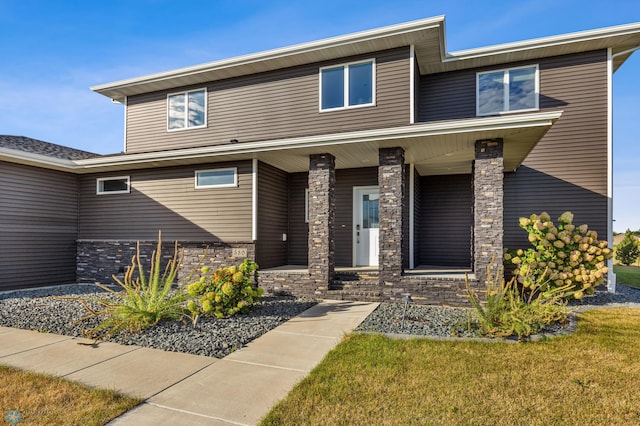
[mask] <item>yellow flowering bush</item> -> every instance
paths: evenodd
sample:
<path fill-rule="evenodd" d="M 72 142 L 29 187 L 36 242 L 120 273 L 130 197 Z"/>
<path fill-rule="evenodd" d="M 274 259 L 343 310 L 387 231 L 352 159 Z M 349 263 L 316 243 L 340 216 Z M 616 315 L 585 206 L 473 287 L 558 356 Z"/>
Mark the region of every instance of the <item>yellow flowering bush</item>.
<path fill-rule="evenodd" d="M 253 305 L 263 294 L 262 288 L 253 288 L 253 277 L 258 268 L 257 264 L 245 258 L 242 264 L 216 269 L 212 274 L 209 267 L 202 268 L 199 280 L 188 285 L 187 292 L 193 299 L 187 304 L 187 308 L 191 314 L 194 324 L 200 315 L 204 314 L 222 318 L 249 311 Z"/>
<path fill-rule="evenodd" d="M 519 226 L 528 232 L 528 239 L 534 248 L 506 251 L 504 260 L 516 266 L 514 273 L 519 283 L 533 291 L 541 282 L 545 283 L 542 291 L 563 287 L 568 287 L 567 297 L 579 299 L 594 292 L 596 287 L 604 282 L 607 271 L 606 261 L 612 258 L 613 252 L 607 245 L 607 241 L 600 241 L 596 232 L 588 229 L 588 225 L 574 226 L 572 212 L 565 212 L 559 217 L 557 226 L 552 222 L 548 213 L 544 212 L 539 215 L 533 214 L 529 218 L 523 217 L 519 219 Z"/>

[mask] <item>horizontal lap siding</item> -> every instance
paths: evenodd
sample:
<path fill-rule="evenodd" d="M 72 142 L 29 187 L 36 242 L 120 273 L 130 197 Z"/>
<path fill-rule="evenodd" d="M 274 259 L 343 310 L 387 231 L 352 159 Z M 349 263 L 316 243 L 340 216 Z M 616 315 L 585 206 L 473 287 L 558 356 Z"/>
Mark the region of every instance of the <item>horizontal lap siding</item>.
<path fill-rule="evenodd" d="M 283 234 L 288 234 L 288 176 L 286 172 L 261 162 L 258 167 L 258 229 L 256 253 L 257 262 L 261 268 L 268 268 L 288 264 L 287 242 L 282 240 Z"/>
<path fill-rule="evenodd" d="M 70 174 L 8 163 L 0 161 L 0 290 L 23 287 L 63 284 L 75 282 L 76 245 L 78 216 L 77 177 Z"/>
<path fill-rule="evenodd" d="M 421 194 L 420 199 L 420 217 L 416 222 L 420 259 L 419 263 L 425 265 L 456 266 L 467 267 L 471 266 L 470 249 L 471 244 L 472 208 L 472 198 L 471 175 L 457 175 L 441 176 L 422 176 L 420 183 Z"/>
<path fill-rule="evenodd" d="M 304 173 L 294 173 L 288 175 L 288 260 L 287 264 L 298 265 L 307 265 L 308 261 L 308 223 L 305 222 L 305 189 L 308 188 L 308 175 L 305 171 Z"/>
<path fill-rule="evenodd" d="M 409 83 L 408 48 L 399 48 L 375 54 L 377 79 L 376 106 L 319 113 L 319 67 L 370 58 L 375 55 L 367 55 L 307 65 L 265 73 L 213 82 L 207 85 L 207 128 L 167 132 L 167 92 L 158 92 L 128 98 L 127 115 L 127 152 L 131 153 L 190 147 L 226 144 L 232 139 L 237 139 L 240 143 L 247 142 L 395 126 L 409 124 Z"/>
<path fill-rule="evenodd" d="M 543 138 L 515 173 L 505 173 L 505 247 L 527 246 L 526 233 L 518 228 L 518 217 L 547 211 L 555 218 L 565 211 L 573 211 L 576 223 L 586 223 L 604 237 L 607 231 L 607 88 L 606 50 L 596 51 L 548 58 L 503 66 L 518 66 L 538 63 L 540 71 L 540 110 L 563 110 L 563 115 Z M 426 121 L 468 118 L 475 116 L 475 85 L 476 71 L 483 71 L 502 67 L 488 68 L 422 76 L 420 86 L 419 120 Z"/>
<path fill-rule="evenodd" d="M 176 167 L 80 176 L 80 239 L 113 240 L 153 240 L 157 238 L 158 229 L 162 229 L 164 240 L 251 242 L 252 198 L 252 165 L 250 161 L 208 164 L 198 166 Z M 228 167 L 238 167 L 238 187 L 195 189 L 194 171 Z M 131 194 L 96 195 L 96 178 L 129 175 L 131 179 Z"/>
<path fill-rule="evenodd" d="M 334 236 L 335 242 L 335 257 L 337 266 L 352 266 L 353 234 L 353 186 L 378 186 L 378 167 L 373 167 L 354 169 L 342 169 L 336 170 L 336 182 L 335 195 L 336 199 Z M 308 264 L 308 225 L 304 220 L 304 196 L 305 190 L 308 186 L 308 173 L 297 173 L 289 175 L 289 264 Z"/>

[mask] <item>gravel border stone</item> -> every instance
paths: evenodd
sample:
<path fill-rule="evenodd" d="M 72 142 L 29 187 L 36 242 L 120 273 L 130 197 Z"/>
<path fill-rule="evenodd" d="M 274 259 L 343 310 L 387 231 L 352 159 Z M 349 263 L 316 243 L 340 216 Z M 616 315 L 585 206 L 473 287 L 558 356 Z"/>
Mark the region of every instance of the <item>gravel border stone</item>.
<path fill-rule="evenodd" d="M 218 319 L 207 317 L 200 318 L 195 329 L 187 318 L 183 321 L 165 321 L 140 333 L 133 334 L 123 333 L 113 337 L 110 341 L 121 344 L 142 346 L 170 351 L 221 358 L 242 347 L 251 341 L 318 303 L 314 299 L 279 296 L 262 298 L 249 314 L 238 315 L 225 319 Z M 0 293 L 0 325 L 83 338 L 82 324 L 71 325 L 86 315 L 86 311 L 78 301 L 54 299 L 54 296 L 73 297 L 104 297 L 105 293 L 94 285 L 70 285 L 6 292 Z M 92 327 L 98 324 L 96 318 L 83 322 L 86 327 Z"/>
<path fill-rule="evenodd" d="M 381 333 L 393 338 L 428 338 L 436 340 L 442 340 L 505 341 L 517 341 L 517 338 L 486 338 L 478 337 L 469 332 L 463 332 L 454 336 L 451 329 L 454 325 L 467 322 L 473 311 L 468 308 L 459 308 L 431 305 L 421 305 L 398 303 L 381 303 L 379 307 L 366 318 L 364 322 L 357 327 L 355 331 L 365 333 Z M 569 323 L 565 325 L 557 325 L 542 333 L 521 340 L 526 341 L 535 341 L 574 332 L 576 328 L 575 314 L 590 309 L 599 308 L 632 307 L 640 308 L 640 290 L 618 283 L 616 293 L 609 293 L 605 290 L 598 290 L 594 295 L 588 296 L 580 300 L 573 300 L 567 305 L 573 314 L 569 318 Z"/>

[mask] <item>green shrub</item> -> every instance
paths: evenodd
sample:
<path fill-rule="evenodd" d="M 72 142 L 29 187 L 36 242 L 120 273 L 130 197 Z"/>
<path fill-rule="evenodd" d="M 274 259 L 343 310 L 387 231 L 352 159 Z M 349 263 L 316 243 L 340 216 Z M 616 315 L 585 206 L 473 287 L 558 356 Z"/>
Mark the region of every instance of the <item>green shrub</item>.
<path fill-rule="evenodd" d="M 256 263 L 244 258 L 243 264 L 217 269 L 211 274 L 209 266 L 201 269 L 202 275 L 198 281 L 190 284 L 187 288 L 188 295 L 194 298 L 188 302 L 187 307 L 191 314 L 194 325 L 199 316 L 203 314 L 216 316 L 218 319 L 249 311 L 253 305 L 263 294 L 262 288 L 253 288 L 253 277 L 258 267 Z"/>
<path fill-rule="evenodd" d="M 528 232 L 528 239 L 533 247 L 526 250 L 520 249 L 514 252 L 506 251 L 505 260 L 516 266 L 514 273 L 518 282 L 528 289 L 534 289 L 539 285 L 542 292 L 555 288 L 569 288 L 565 296 L 579 299 L 594 292 L 595 287 L 604 282 L 605 275 L 608 271 L 605 261 L 613 257 L 613 251 L 607 247 L 607 241 L 598 241 L 596 232 L 588 229 L 587 225 L 576 226 L 572 223 L 574 214 L 565 211 L 558 219 L 558 226 L 554 225 L 547 213 L 543 212 L 539 216 L 534 214 L 527 218 L 520 218 L 519 223 L 521 228 Z"/>
<path fill-rule="evenodd" d="M 625 233 L 624 237 L 621 241 L 615 248 L 615 255 L 617 260 L 624 265 L 630 265 L 636 262 L 640 256 L 640 242 L 635 237 L 634 233 L 628 229 Z"/>
<path fill-rule="evenodd" d="M 117 291 L 98 283 L 98 286 L 107 291 L 111 297 L 99 298 L 74 298 L 82 303 L 89 314 L 78 322 L 93 318 L 102 318 L 98 325 L 89 329 L 83 329 L 83 334 L 94 341 L 107 340 L 112 336 L 122 331 L 137 332 L 152 326 L 162 320 L 178 318 L 184 314 L 184 303 L 188 296 L 178 291 L 172 291 L 172 286 L 176 278 L 178 269 L 182 262 L 184 255 L 184 250 L 179 253 L 177 241 L 175 242 L 173 259 L 169 260 L 162 274 L 161 234 L 159 231 L 157 249 L 152 253 L 150 266 L 147 276 L 140 254 L 140 242 L 137 243 L 136 252 L 122 280 L 113 275 L 113 279 L 123 290 Z M 136 271 L 138 276 L 134 278 Z"/>
<path fill-rule="evenodd" d="M 539 281 L 544 280 L 544 274 L 538 278 L 533 290 L 527 290 L 518 287 L 515 277 L 506 282 L 503 276 L 503 269 L 499 268 L 493 273 L 494 258 L 488 267 L 484 301 L 479 296 L 477 290 L 471 290 L 468 278 L 466 278 L 467 293 L 470 301 L 476 312 L 476 321 L 469 322 L 469 326 L 481 335 L 491 337 L 502 337 L 515 336 L 522 338 L 539 332 L 549 325 L 567 320 L 567 312 L 564 294 L 569 285 L 541 291 L 539 290 L 545 286 Z"/>

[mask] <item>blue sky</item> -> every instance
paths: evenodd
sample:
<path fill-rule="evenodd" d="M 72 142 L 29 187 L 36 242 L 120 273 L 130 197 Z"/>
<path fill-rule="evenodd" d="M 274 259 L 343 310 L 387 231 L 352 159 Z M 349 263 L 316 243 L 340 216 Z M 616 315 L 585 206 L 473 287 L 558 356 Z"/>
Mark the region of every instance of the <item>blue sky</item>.
<path fill-rule="evenodd" d="M 121 152 L 123 145 L 123 107 L 89 90 L 90 86 L 240 55 L 438 15 L 446 15 L 447 49 L 451 51 L 635 22 L 640 22 L 640 2 L 636 0 L 604 1 L 572 0 L 472 1 L 351 0 L 314 2 L 288 1 L 228 1 L 122 0 L 96 1 L 0 0 L 0 134 L 22 135 L 103 154 Z M 640 229 L 640 140 L 633 128 L 640 119 L 640 52 L 636 52 L 614 76 L 614 230 Z"/>

